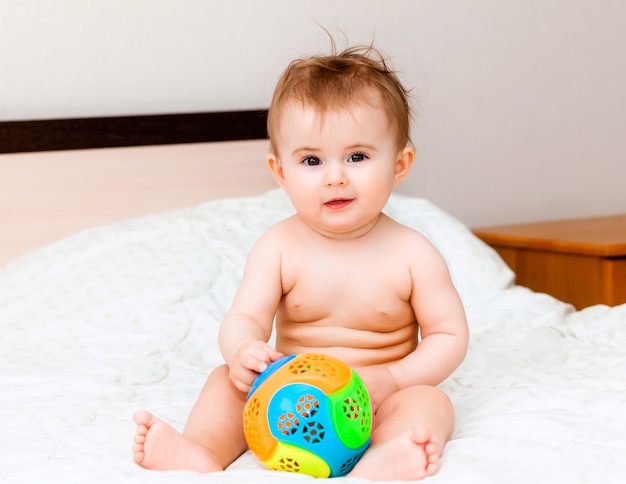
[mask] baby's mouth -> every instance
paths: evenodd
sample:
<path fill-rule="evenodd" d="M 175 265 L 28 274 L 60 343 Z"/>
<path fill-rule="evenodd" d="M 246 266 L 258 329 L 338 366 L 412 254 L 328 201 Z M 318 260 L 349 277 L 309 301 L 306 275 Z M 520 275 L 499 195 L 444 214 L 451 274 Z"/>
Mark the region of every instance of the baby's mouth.
<path fill-rule="evenodd" d="M 324 204 L 327 208 L 334 210 L 336 210 L 341 209 L 346 207 L 352 203 L 353 199 L 352 199 L 336 198 L 338 199 L 334 199 L 330 200 Z"/>

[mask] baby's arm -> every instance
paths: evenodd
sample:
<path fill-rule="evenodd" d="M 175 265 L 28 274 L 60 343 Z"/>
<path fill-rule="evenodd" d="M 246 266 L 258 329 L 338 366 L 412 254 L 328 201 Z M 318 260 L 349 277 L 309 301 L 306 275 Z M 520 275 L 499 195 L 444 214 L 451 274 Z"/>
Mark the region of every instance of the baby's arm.
<path fill-rule="evenodd" d="M 259 372 L 263 371 L 269 363 L 283 356 L 267 344 L 271 334 L 274 316 L 282 295 L 282 291 L 279 246 L 271 229 L 255 245 L 248 256 L 243 278 L 231 306 L 220 328 L 219 337 L 220 350 L 229 367 L 231 380 L 240 391 L 247 392 Z"/>
<path fill-rule="evenodd" d="M 387 367 L 399 389 L 418 384 L 437 385 L 447 378 L 462 362 L 466 354 L 469 336 L 464 307 L 451 279 L 446 262 L 430 242 L 420 236 L 418 240 L 418 255 L 413 258 L 410 265 L 412 285 L 411 303 L 420 328 L 421 341 L 413 352 L 403 359 Z"/>

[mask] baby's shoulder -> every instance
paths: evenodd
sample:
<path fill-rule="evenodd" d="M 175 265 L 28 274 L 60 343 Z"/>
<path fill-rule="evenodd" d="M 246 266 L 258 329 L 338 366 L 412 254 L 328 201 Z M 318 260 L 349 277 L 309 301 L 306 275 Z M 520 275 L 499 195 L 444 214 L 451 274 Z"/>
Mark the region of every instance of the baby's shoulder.
<path fill-rule="evenodd" d="M 285 242 L 293 238 L 294 230 L 293 216 L 278 222 L 266 229 L 260 236 L 255 245 L 260 246 L 279 247 Z"/>
<path fill-rule="evenodd" d="M 273 238 L 290 237 L 295 229 L 296 223 L 295 216 L 291 216 L 281 220 L 272 225 L 267 229 L 263 235 L 263 237 Z"/>
<path fill-rule="evenodd" d="M 412 259 L 416 257 L 421 258 L 433 258 L 438 259 L 442 256 L 439 251 L 426 235 L 415 229 L 402 224 L 390 218 L 390 222 L 388 232 L 388 237 L 395 245 L 394 249 L 400 253 Z"/>
<path fill-rule="evenodd" d="M 432 245 L 427 237 L 419 231 L 413 228 L 400 223 L 389 217 L 387 217 L 387 225 L 386 230 L 389 235 L 401 241 L 405 241 L 411 243 L 415 243 Z"/>

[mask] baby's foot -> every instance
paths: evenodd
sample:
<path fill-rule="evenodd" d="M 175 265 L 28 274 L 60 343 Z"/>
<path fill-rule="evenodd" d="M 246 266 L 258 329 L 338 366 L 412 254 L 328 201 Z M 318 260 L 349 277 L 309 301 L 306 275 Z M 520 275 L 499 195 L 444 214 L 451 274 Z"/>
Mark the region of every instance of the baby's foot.
<path fill-rule="evenodd" d="M 163 421 L 146 411 L 137 411 L 133 417 L 137 427 L 134 439 L 133 452 L 135 462 L 148 469 L 157 470 L 191 470 L 199 472 L 211 472 L 223 470 L 208 451 L 183 435 Z"/>
<path fill-rule="evenodd" d="M 405 432 L 389 441 L 374 445 L 370 448 L 349 475 L 356 477 L 363 477 L 372 480 L 418 480 L 436 473 L 439 460 L 439 456 L 436 439 L 426 427 L 418 427 Z"/>

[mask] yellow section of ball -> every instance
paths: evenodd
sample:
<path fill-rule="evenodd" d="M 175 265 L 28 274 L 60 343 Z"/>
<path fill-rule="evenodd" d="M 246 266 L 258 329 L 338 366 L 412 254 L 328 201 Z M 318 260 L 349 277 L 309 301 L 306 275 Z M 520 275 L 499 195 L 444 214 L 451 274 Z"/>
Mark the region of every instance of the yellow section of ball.
<path fill-rule="evenodd" d="M 271 470 L 306 474 L 318 478 L 322 478 L 329 477 L 331 472 L 330 468 L 324 460 L 309 451 L 281 442 L 276 442 L 273 454 L 261 461 L 264 466 Z"/>

